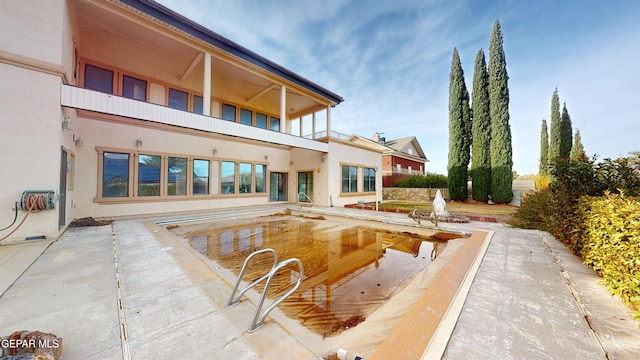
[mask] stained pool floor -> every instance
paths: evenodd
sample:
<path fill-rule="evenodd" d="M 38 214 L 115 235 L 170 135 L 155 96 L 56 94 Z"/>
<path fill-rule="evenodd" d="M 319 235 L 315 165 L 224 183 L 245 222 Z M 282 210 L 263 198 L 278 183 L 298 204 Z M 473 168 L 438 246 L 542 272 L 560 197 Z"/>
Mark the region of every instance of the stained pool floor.
<path fill-rule="evenodd" d="M 187 239 L 192 247 L 220 266 L 238 275 L 247 256 L 257 250 L 267 248 L 274 249 L 280 261 L 291 258 L 301 259 L 304 269 L 303 280 L 299 289 L 278 306 L 288 316 L 299 321 L 310 330 L 323 336 L 331 336 L 366 319 L 369 315 L 405 287 L 416 275 L 424 270 L 446 246 L 446 241 L 438 240 L 428 233 L 400 232 L 360 223 L 347 222 L 325 217 L 309 217 L 278 214 L 251 219 L 240 219 L 170 227 L 172 232 Z M 290 289 L 300 276 L 298 267 L 293 264 L 278 271 L 269 288 L 267 296 L 272 302 Z M 242 279 L 251 282 L 270 271 L 274 263 L 271 253 L 264 253 L 251 260 Z M 257 291 L 263 292 L 264 281 L 257 286 Z"/>

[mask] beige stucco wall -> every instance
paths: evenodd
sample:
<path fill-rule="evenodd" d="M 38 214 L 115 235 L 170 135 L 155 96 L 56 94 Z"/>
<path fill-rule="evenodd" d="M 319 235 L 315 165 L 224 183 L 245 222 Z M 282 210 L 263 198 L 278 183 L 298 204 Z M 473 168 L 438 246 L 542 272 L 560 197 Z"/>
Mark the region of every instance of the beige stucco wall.
<path fill-rule="evenodd" d="M 368 150 L 338 141 L 329 141 L 329 155 L 327 156 L 329 185 L 328 183 L 328 195 L 331 197 L 330 202 L 333 206 L 343 206 L 346 204 L 356 203 L 360 201 L 371 202 L 376 200 L 376 195 L 367 193 L 347 194 L 341 194 L 341 164 L 346 163 L 363 167 L 374 168 L 376 164 L 380 167 L 382 157 L 380 152 Z M 376 187 L 378 188 L 379 200 L 382 200 L 382 184 L 381 171 L 376 172 Z M 358 189 L 362 189 L 362 169 L 358 169 Z"/>
<path fill-rule="evenodd" d="M 0 50 L 39 60 L 56 64 L 62 64 L 62 53 L 61 49 L 63 34 L 63 25 L 62 21 L 64 9 L 64 1 L 20 0 L 22 1 L 1 1 L 1 12 L 11 16 L 2 16 L 0 23 Z"/>
<path fill-rule="evenodd" d="M 223 207 L 248 206 L 269 203 L 269 193 L 247 196 L 238 195 L 206 197 L 202 199 L 114 204 L 100 204 L 94 201 L 98 190 L 98 153 L 95 147 L 105 147 L 124 150 L 137 150 L 141 153 L 167 153 L 214 160 L 213 175 L 211 179 L 214 195 L 218 190 L 218 169 L 215 161 L 227 161 L 264 163 L 266 155 L 267 171 L 276 171 L 289 172 L 291 159 L 288 147 L 264 145 L 253 142 L 245 142 L 230 138 L 226 139 L 212 138 L 203 133 L 199 135 L 176 132 L 86 118 L 82 118 L 78 120 L 77 135 L 81 137 L 85 145 L 76 150 L 77 171 L 75 181 L 78 200 L 75 206 L 76 217 L 106 217 L 145 214 L 153 214 L 180 211 L 215 209 Z M 142 145 L 138 150 L 136 142 L 140 138 Z"/>
<path fill-rule="evenodd" d="M 69 131 L 63 131 L 61 126 L 62 118 L 60 104 L 60 77 L 14 66 L 0 63 L 0 77 L 2 85 L 0 89 L 0 121 L 2 128 L 0 132 L 0 144 L 4 154 L 2 177 L 0 189 L 0 227 L 8 226 L 14 218 L 13 206 L 24 190 L 59 190 L 59 179 L 61 144 L 70 143 L 72 135 Z M 10 239 L 23 239 L 28 236 L 40 236 L 55 237 L 58 233 L 58 210 L 48 210 L 31 214 L 24 224 Z M 4 236 L 12 228 L 0 233 L 0 237 Z M 24 216 L 25 212 L 19 212 L 19 221 Z"/>

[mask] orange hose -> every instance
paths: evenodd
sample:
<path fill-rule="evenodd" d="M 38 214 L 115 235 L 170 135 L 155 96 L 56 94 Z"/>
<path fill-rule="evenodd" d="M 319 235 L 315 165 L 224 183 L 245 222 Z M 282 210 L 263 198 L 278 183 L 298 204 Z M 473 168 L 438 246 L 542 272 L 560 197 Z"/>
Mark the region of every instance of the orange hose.
<path fill-rule="evenodd" d="M 28 194 L 24 199 L 24 204 L 27 209 L 27 213 L 21 221 L 17 226 L 17 227 L 5 236 L 0 239 L 0 243 L 1 242 L 6 239 L 19 229 L 29 215 L 31 213 L 40 211 L 46 209 L 47 199 L 45 195 Z"/>

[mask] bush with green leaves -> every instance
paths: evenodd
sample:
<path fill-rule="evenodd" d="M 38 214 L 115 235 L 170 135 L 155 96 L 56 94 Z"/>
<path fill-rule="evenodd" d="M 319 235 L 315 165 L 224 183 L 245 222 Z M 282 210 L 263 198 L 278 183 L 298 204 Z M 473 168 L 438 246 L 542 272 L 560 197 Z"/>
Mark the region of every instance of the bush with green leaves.
<path fill-rule="evenodd" d="M 575 232 L 580 235 L 581 249 L 580 253 L 585 263 L 592 268 L 602 276 L 602 280 L 612 294 L 620 296 L 623 301 L 636 310 L 640 310 L 640 199 L 618 194 L 607 193 L 604 197 L 584 197 L 580 199 L 577 212 L 583 221 L 580 231 Z"/>
<path fill-rule="evenodd" d="M 575 160 L 564 159 L 556 160 L 550 168 L 550 174 L 552 181 L 548 190 L 541 190 L 526 196 L 515 214 L 512 225 L 525 228 L 534 228 L 549 232 L 557 239 L 565 243 L 573 252 L 582 257 L 585 263 L 599 273 L 612 294 L 618 295 L 632 308 L 640 311 L 640 197 L 640 172 L 633 158 L 612 160 L 608 159 L 598 162 L 596 157 L 589 158 L 582 156 Z"/>
<path fill-rule="evenodd" d="M 394 187 L 407 188 L 447 188 L 448 184 L 447 176 L 439 174 L 426 173 L 428 175 L 414 175 L 410 177 L 406 177 L 401 179 L 394 182 L 392 186 Z"/>

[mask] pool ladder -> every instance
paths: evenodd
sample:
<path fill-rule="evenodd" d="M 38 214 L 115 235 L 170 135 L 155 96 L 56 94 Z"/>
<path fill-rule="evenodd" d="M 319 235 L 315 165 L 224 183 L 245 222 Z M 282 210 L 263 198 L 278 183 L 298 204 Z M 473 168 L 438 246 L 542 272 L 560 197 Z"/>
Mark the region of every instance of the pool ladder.
<path fill-rule="evenodd" d="M 261 296 L 253 319 L 248 331 L 253 332 L 259 330 L 264 324 L 266 317 L 271 310 L 298 289 L 304 275 L 304 271 L 302 263 L 299 259 L 293 257 L 278 263 L 277 253 L 272 248 L 265 248 L 251 253 L 245 260 L 229 300 L 226 307 L 230 307 L 240 303 L 240 298 L 250 289 L 265 279 L 267 279 L 264 289 Z M 269 286 L 273 277 L 278 270 L 292 263 L 297 263 L 299 270 L 299 276 L 295 285 L 266 308 L 264 312 L 260 315 L 261 309 L 264 303 Z M 270 271 L 253 282 L 240 291 L 236 297 L 238 288 L 248 264 L 254 256 L 268 252 L 273 253 L 274 263 Z"/>

